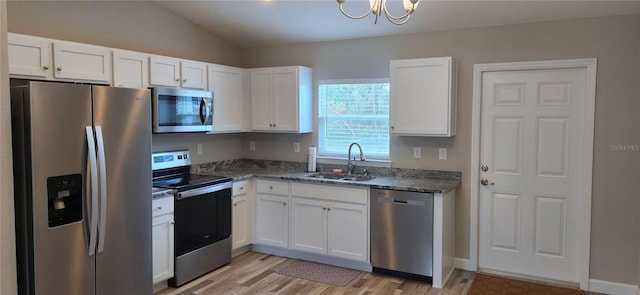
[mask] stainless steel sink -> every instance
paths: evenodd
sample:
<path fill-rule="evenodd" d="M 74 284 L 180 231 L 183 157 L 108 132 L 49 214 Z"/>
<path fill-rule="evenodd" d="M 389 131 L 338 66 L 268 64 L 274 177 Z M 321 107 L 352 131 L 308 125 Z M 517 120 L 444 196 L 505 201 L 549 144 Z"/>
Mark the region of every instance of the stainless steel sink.
<path fill-rule="evenodd" d="M 349 175 L 341 173 L 319 172 L 315 173 L 307 174 L 306 177 L 324 179 L 340 180 L 351 181 L 366 181 L 371 180 L 375 178 L 375 176 L 368 175 L 356 174 Z"/>

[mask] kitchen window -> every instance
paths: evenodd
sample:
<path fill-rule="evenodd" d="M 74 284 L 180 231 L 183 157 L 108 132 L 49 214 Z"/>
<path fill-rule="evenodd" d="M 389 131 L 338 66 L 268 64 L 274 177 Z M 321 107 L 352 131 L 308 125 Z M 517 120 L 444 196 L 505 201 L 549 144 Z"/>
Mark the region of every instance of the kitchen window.
<path fill-rule="evenodd" d="M 319 128 L 318 137 L 318 153 L 320 157 L 346 159 L 349 145 L 353 142 L 357 142 L 362 146 L 365 155 L 368 159 L 389 160 L 389 79 L 361 79 L 359 80 L 319 80 L 318 99 L 318 124 Z"/>

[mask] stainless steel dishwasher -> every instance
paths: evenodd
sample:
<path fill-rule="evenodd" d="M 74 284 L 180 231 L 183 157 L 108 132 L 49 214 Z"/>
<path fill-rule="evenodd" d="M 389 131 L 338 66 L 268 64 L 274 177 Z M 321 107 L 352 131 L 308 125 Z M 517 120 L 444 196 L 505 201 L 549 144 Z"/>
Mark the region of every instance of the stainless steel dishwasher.
<path fill-rule="evenodd" d="M 431 281 L 433 273 L 433 194 L 413 192 L 377 189 L 370 189 L 371 203 L 371 228 L 371 262 L 374 272 L 399 276 L 422 280 Z"/>

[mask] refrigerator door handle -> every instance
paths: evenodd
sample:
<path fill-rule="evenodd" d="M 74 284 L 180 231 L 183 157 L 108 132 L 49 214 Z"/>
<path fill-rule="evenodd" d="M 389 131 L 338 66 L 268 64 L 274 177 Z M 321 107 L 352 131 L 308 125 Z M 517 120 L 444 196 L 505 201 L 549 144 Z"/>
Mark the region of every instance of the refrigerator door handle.
<path fill-rule="evenodd" d="M 107 205 L 107 183 L 106 166 L 105 155 L 104 142 L 102 130 L 101 126 L 95 126 L 96 133 L 97 145 L 98 165 L 100 172 L 99 171 L 100 179 L 100 213 L 99 228 L 98 232 L 99 236 L 98 241 L 98 253 L 102 253 L 104 249 L 104 244 L 106 227 Z"/>
<path fill-rule="evenodd" d="M 85 127 L 88 150 L 88 154 L 90 166 L 91 182 L 91 208 L 89 230 L 89 235 L 88 256 L 95 256 L 97 237 L 97 230 L 98 226 L 97 222 L 98 216 L 98 202 L 97 198 L 98 194 L 98 175 L 96 159 L 95 141 L 92 126 L 87 126 Z"/>

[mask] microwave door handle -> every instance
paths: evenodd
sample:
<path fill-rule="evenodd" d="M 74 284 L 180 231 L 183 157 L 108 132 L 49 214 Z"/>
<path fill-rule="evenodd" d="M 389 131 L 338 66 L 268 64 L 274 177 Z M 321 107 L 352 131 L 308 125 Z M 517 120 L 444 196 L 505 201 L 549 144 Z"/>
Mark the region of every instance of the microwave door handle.
<path fill-rule="evenodd" d="M 212 109 L 213 105 L 209 106 L 209 104 L 206 98 L 203 98 L 203 100 L 205 104 L 205 108 L 206 112 L 205 118 L 203 122 L 203 124 L 206 124 L 207 121 L 211 115 L 212 111 Z"/>
<path fill-rule="evenodd" d="M 203 125 L 205 122 L 205 117 L 204 110 L 206 107 L 206 99 L 204 98 L 202 98 L 200 102 L 199 113 L 200 120 Z"/>

